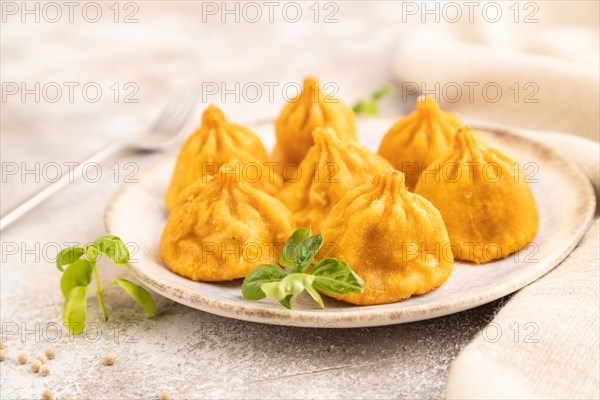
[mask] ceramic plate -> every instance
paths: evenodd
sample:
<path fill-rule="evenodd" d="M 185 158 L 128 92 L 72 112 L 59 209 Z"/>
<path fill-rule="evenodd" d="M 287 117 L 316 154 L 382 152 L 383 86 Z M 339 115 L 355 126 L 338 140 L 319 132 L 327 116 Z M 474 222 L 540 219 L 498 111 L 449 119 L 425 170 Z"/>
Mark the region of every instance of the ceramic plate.
<path fill-rule="evenodd" d="M 108 204 L 105 213 L 105 224 L 107 232 L 121 237 L 124 241 L 136 243 L 139 247 L 129 268 L 138 279 L 152 290 L 179 303 L 222 316 L 264 323 L 333 328 L 375 326 L 401 323 L 437 317 L 473 308 L 511 293 L 531 283 L 551 270 L 571 252 L 583 236 L 593 216 L 595 208 L 595 196 L 591 185 L 584 173 L 574 164 L 561 155 L 540 143 L 521 136 L 518 132 L 480 127 L 479 130 L 489 144 L 498 148 L 520 163 L 536 182 L 531 184 L 539 209 L 540 219 L 539 231 L 532 245 L 505 259 L 478 266 L 457 261 L 448 281 L 433 291 L 392 304 L 372 306 L 354 306 L 324 297 L 326 308 L 321 311 L 306 293 L 294 297 L 291 311 L 268 299 L 256 302 L 243 300 L 241 296 L 241 280 L 225 283 L 207 283 L 195 282 L 174 274 L 163 263 L 158 252 L 159 240 L 168 214 L 164 208 L 162 197 L 170 179 L 174 165 L 174 154 L 142 173 L 137 184 L 124 184 Z M 361 143 L 376 151 L 383 135 L 395 120 L 382 118 L 366 118 L 357 120 Z M 262 123 L 252 127 L 269 149 L 274 145 L 273 124 Z"/>

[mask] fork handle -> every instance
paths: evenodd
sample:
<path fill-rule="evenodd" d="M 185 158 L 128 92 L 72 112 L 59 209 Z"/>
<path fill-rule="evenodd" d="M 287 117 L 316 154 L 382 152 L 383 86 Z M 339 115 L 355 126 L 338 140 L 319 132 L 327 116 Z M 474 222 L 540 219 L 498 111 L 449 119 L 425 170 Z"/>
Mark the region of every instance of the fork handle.
<path fill-rule="evenodd" d="M 80 176 L 88 163 L 99 163 L 111 156 L 127 147 L 127 141 L 123 140 L 111 144 L 94 154 L 84 161 L 80 163 L 73 169 L 73 173 L 62 174 L 61 178 L 57 181 L 46 186 L 45 188 L 31 196 L 26 200 L 5 213 L 0 217 L 0 232 L 13 223 L 25 214 L 76 179 Z"/>

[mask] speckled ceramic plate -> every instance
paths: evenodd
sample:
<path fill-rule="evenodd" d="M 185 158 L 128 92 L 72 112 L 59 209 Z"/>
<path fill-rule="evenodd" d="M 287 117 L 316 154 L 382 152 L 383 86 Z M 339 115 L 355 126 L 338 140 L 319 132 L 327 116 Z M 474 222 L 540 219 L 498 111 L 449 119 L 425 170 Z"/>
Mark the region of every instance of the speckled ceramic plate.
<path fill-rule="evenodd" d="M 473 308 L 511 293 L 529 284 L 553 269 L 573 250 L 584 234 L 594 214 L 595 198 L 592 186 L 582 171 L 569 160 L 542 144 L 525 138 L 517 132 L 485 128 L 480 130 L 488 143 L 504 151 L 523 165 L 533 165 L 526 171 L 539 181 L 531 184 L 539 208 L 540 220 L 539 231 L 532 245 L 505 259 L 479 266 L 457 261 L 449 280 L 434 291 L 392 304 L 373 306 L 353 306 L 325 297 L 326 308 L 322 310 L 304 293 L 296 297 L 291 311 L 268 299 L 256 302 L 242 300 L 240 286 L 242 280 L 226 283 L 205 283 L 195 282 L 174 274 L 163 264 L 158 251 L 159 239 L 167 217 L 163 204 L 162 196 L 170 179 L 174 165 L 173 155 L 139 175 L 139 184 L 124 184 L 106 207 L 105 222 L 107 231 L 139 246 L 139 250 L 134 256 L 136 262 L 129 264 L 129 268 L 141 282 L 154 291 L 175 301 L 197 309 L 227 317 L 264 323 L 333 328 L 387 325 L 437 317 Z M 357 121 L 361 142 L 375 151 L 384 133 L 395 121 L 383 118 L 368 118 Z M 268 149 L 275 143 L 272 124 L 258 124 L 252 128 L 263 140 Z"/>

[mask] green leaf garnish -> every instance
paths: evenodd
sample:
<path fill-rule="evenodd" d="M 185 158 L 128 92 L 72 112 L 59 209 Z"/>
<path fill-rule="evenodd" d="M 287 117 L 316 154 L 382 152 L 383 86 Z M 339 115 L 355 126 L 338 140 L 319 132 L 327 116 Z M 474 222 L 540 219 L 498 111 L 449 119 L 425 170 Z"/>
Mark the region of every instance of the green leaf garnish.
<path fill-rule="evenodd" d="M 311 233 L 311 228 L 300 228 L 293 233 L 284 245 L 282 252 L 280 256 L 279 263 L 281 266 L 290 268 L 294 267 L 296 258 L 295 253 L 300 243 L 309 237 Z"/>
<path fill-rule="evenodd" d="M 299 272 L 304 272 L 312 262 L 321 247 L 323 243 L 323 239 L 321 233 L 314 236 L 311 236 L 302 241 L 297 247 L 295 252 L 294 265 L 291 269 L 290 273 Z"/>
<path fill-rule="evenodd" d="M 76 286 L 70 290 L 66 298 L 62 311 L 62 319 L 70 334 L 79 334 L 84 330 L 86 318 L 87 292 L 86 286 Z"/>
<path fill-rule="evenodd" d="M 317 263 L 309 274 L 305 272 L 311 264 L 323 243 L 323 238 L 321 234 L 310 236 L 310 228 L 300 228 L 294 232 L 285 244 L 279 262 L 285 269 L 275 264 L 263 264 L 256 267 L 247 275 L 242 284 L 242 295 L 245 300 L 259 300 L 269 297 L 275 299 L 286 308 L 291 309 L 291 300 L 293 296 L 306 290 L 320 307 L 324 309 L 324 304 L 318 290 L 328 293 L 341 294 L 360 292 L 364 289 L 364 281 L 354 273 L 346 263 L 333 258 L 327 258 Z"/>
<path fill-rule="evenodd" d="M 70 264 L 74 262 L 80 258 L 84 253 L 84 249 L 80 247 L 69 247 L 61 250 L 58 254 L 56 258 L 56 265 L 58 270 L 62 272 L 63 270 L 63 266 Z"/>
<path fill-rule="evenodd" d="M 68 265 L 63 274 L 60 282 L 61 290 L 66 300 L 70 292 L 74 287 L 81 286 L 86 287 L 91 282 L 92 268 L 90 262 L 84 259 L 79 259 Z"/>
<path fill-rule="evenodd" d="M 242 294 L 245 299 L 252 300 L 259 300 L 265 298 L 266 294 L 262 291 L 261 287 L 262 283 L 275 282 L 282 279 L 287 276 L 286 272 L 279 266 L 274 264 L 263 264 L 255 268 L 247 275 L 242 284 Z"/>
<path fill-rule="evenodd" d="M 313 285 L 304 288 L 306 289 L 306 290 L 313 299 L 319 305 L 321 309 L 324 309 L 324 303 L 319 293 L 315 288 L 313 282 Z"/>
<path fill-rule="evenodd" d="M 63 273 L 60 283 L 61 290 L 65 299 L 62 311 L 62 318 L 65 325 L 72 334 L 78 334 L 82 332 L 85 326 L 87 299 L 87 287 L 91 281 L 93 272 L 96 284 L 96 292 L 103 317 L 108 320 L 104 299 L 104 292 L 109 286 L 116 284 L 123 288 L 144 310 L 149 317 L 154 314 L 155 306 L 152 298 L 147 290 L 125 279 L 116 279 L 103 288 L 101 284 L 99 273 L 96 263 L 98 257 L 102 254 L 108 257 L 115 265 L 120 266 L 125 264 L 129 261 L 130 255 L 125 245 L 119 237 L 107 235 L 84 247 L 69 247 L 60 251 L 56 259 L 56 266 Z"/>
<path fill-rule="evenodd" d="M 288 309 L 292 310 L 291 309 L 291 300 L 293 296 L 294 295 L 289 295 L 283 299 L 279 301 L 279 303 Z"/>
<path fill-rule="evenodd" d="M 351 270 L 347 263 L 338 260 L 334 258 L 328 258 L 320 261 L 312 269 L 311 274 L 315 276 L 315 280 L 313 286 L 317 289 L 325 292 L 337 294 L 358 293 L 362 292 L 364 287 L 364 283 L 360 277 Z"/>
<path fill-rule="evenodd" d="M 354 112 L 358 115 L 379 115 L 379 108 L 378 104 L 381 99 L 392 92 L 393 89 L 391 85 L 388 84 L 381 87 L 371 94 L 369 98 L 359 100 L 353 107 Z"/>
<path fill-rule="evenodd" d="M 150 295 L 146 289 L 127 280 L 123 279 L 116 279 L 108 285 L 116 284 L 123 288 L 130 296 L 133 299 L 143 308 L 146 313 L 149 318 L 154 314 L 155 310 L 155 305 Z"/>
<path fill-rule="evenodd" d="M 261 289 L 265 295 L 279 301 L 284 306 L 289 309 L 291 309 L 291 299 L 293 295 L 301 293 L 306 288 L 311 286 L 314 280 L 313 276 L 303 273 L 293 273 L 280 280 L 272 282 L 264 283 L 261 285 Z"/>
<path fill-rule="evenodd" d="M 94 242 L 94 244 L 99 252 L 107 256 L 114 264 L 119 266 L 124 265 L 129 261 L 130 256 L 129 252 L 127 248 L 120 238 L 116 236 L 107 235 L 99 238 Z"/>

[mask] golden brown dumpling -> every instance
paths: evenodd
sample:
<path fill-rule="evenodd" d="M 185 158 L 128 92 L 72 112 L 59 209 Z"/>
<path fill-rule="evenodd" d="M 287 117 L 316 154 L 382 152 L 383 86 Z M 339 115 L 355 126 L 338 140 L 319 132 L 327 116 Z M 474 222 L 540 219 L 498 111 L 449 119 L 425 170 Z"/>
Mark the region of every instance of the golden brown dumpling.
<path fill-rule="evenodd" d="M 285 183 L 278 197 L 293 213 L 297 226 L 312 227 L 314 232 L 320 231 L 322 222 L 336 203 L 345 195 L 347 191 L 371 179 L 375 174 L 391 166 L 386 160 L 354 141 L 341 141 L 331 128 L 318 128 L 313 132 L 314 144 L 309 150 L 304 159 L 294 173 L 294 179 Z"/>
<path fill-rule="evenodd" d="M 222 164 L 228 164 L 238 172 L 238 178 L 250 183 L 267 192 L 273 192 L 277 184 L 277 177 L 269 169 L 268 157 L 265 149 L 259 138 L 245 127 L 226 121 L 223 112 L 214 105 L 209 105 L 203 114 L 201 126 L 192 133 L 183 144 L 180 150 L 171 182 L 164 196 L 166 206 L 168 210 L 172 209 L 178 195 L 190 184 L 203 176 L 216 174 Z"/>
<path fill-rule="evenodd" d="M 324 222 L 322 231 L 324 242 L 323 248 L 318 255 L 319 259 L 333 257 L 344 261 L 363 279 L 365 286 L 363 293 L 355 293 L 340 295 L 324 294 L 357 305 L 371 305 L 395 302 L 413 295 L 422 294 L 432 290 L 447 280 L 453 268 L 453 258 L 447 231 L 440 213 L 428 200 L 407 190 L 403 181 L 404 177 L 402 173 L 391 168 L 381 172 L 370 181 L 348 192 L 333 209 Z"/>
<path fill-rule="evenodd" d="M 274 160 L 280 163 L 280 170 L 288 164 L 298 164 L 302 161 L 308 150 L 314 144 L 312 133 L 316 127 L 332 127 L 340 139 L 356 139 L 355 116 L 352 110 L 338 99 L 322 91 L 316 78 L 309 77 L 304 80 L 302 92 L 284 106 L 276 122 L 275 128 L 277 140 L 273 154 Z"/>
<path fill-rule="evenodd" d="M 472 261 L 477 264 L 501 258 L 522 248 L 535 237 L 539 222 L 537 207 L 525 174 L 518 164 L 503 153 L 480 142 L 469 127 L 465 126 L 456 133 L 453 153 L 430 166 L 423 174 L 414 191 L 431 201 L 441 212 L 453 244 L 454 255 L 456 259 Z M 514 171 L 515 167 L 519 169 L 517 175 Z"/>
<path fill-rule="evenodd" d="M 237 172 L 222 171 L 207 180 L 196 182 L 185 191 L 191 195 L 184 201 L 180 198 L 177 207 L 171 212 L 160 241 L 160 255 L 169 269 L 182 276 L 197 281 L 226 281 L 244 277 L 251 270 L 259 264 L 276 262 L 285 241 L 293 231 L 292 215 L 288 209 L 275 198 L 249 185 L 238 181 Z"/>
<path fill-rule="evenodd" d="M 453 114 L 441 111 L 438 105 L 433 99 L 422 96 L 417 101 L 417 110 L 398 121 L 391 127 L 382 140 L 378 153 L 385 158 L 397 169 L 405 173 L 408 190 L 414 190 L 421 172 L 431 163 L 447 154 L 452 148 L 454 133 L 462 124 L 460 118 Z"/>
<path fill-rule="evenodd" d="M 174 210 L 194 200 L 198 196 L 199 196 L 209 183 L 213 181 L 215 177 L 226 172 L 227 170 L 227 164 L 222 165 L 217 174 L 213 175 L 207 175 L 202 177 L 198 179 L 181 191 L 177 196 L 175 200 L 172 204 L 171 210 Z"/>

